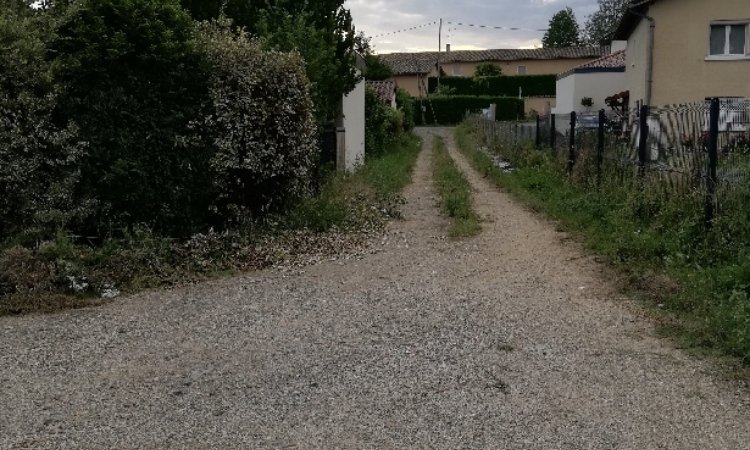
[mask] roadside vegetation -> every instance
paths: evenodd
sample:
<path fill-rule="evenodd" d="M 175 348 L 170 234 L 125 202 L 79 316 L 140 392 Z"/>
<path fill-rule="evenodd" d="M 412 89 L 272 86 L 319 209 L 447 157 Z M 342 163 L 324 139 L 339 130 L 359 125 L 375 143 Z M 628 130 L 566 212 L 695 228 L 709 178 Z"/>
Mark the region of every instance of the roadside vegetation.
<path fill-rule="evenodd" d="M 717 350 L 750 362 L 750 228 L 750 214 L 726 215 L 719 218 L 710 232 L 705 229 L 701 211 L 697 208 L 685 208 L 685 199 L 671 200 L 659 194 L 658 187 L 604 177 L 598 188 L 572 182 L 551 153 L 530 148 L 507 149 L 493 148 L 483 141 L 471 123 L 464 123 L 455 130 L 458 144 L 480 172 L 533 208 L 557 220 L 563 229 L 578 234 L 592 251 L 604 257 L 625 276 L 627 290 L 645 299 L 657 311 L 664 330 L 682 342 L 685 347 L 697 350 Z M 499 169 L 490 154 L 510 162 L 513 170 Z"/>
<path fill-rule="evenodd" d="M 471 187 L 465 175 L 458 169 L 450 155 L 443 139 L 436 136 L 433 142 L 433 176 L 440 198 L 440 203 L 443 210 L 452 220 L 448 232 L 451 237 L 469 237 L 478 234 L 481 230 L 480 217 L 473 208 Z"/>
<path fill-rule="evenodd" d="M 321 131 L 331 127 L 340 111 L 341 97 L 359 81 L 355 71 L 355 48 L 367 54 L 369 43 L 356 34 L 343 0 L 327 2 L 273 2 L 248 9 L 245 2 L 157 0 L 83 0 L 75 2 L 0 0 L 0 193 L 0 315 L 47 311 L 100 303 L 123 292 L 178 283 L 295 260 L 306 255 L 333 255 L 362 243 L 365 236 L 399 214 L 400 190 L 408 181 L 420 143 L 411 133 L 411 99 L 401 98 L 399 111 L 379 103 L 368 92 L 365 167 L 354 175 L 335 173 L 321 158 Z M 378 61 L 368 54 L 372 66 Z"/>

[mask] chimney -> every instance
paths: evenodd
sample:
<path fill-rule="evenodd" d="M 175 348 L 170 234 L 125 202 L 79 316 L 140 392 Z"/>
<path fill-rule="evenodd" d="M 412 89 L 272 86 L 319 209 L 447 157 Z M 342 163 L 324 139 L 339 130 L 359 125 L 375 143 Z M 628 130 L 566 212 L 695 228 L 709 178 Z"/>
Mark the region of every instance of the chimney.
<path fill-rule="evenodd" d="M 451 50 L 451 44 L 446 44 L 446 51 L 448 54 Z"/>

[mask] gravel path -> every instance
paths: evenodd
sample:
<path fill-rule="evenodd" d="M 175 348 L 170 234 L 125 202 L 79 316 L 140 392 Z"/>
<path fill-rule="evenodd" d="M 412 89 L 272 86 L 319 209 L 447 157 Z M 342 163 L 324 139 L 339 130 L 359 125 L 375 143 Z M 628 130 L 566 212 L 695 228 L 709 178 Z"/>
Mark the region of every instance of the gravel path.
<path fill-rule="evenodd" d="M 391 224 L 374 254 L 320 264 L 297 273 L 269 271 L 167 291 L 144 293 L 100 307 L 54 315 L 0 318 L 0 448 L 189 448 L 306 448 L 397 449 L 415 448 L 570 449 L 750 449 L 750 394 L 738 384 L 720 380 L 710 363 L 693 359 L 656 336 L 652 326 L 616 297 L 596 263 L 571 244 L 553 226 L 516 205 L 473 172 L 452 143 L 449 129 L 422 129 L 428 149 L 433 132 L 447 137 L 450 151 L 476 188 L 476 207 L 487 219 L 481 236 L 457 242 L 445 239 L 446 223 L 438 213 L 430 178 L 430 151 L 423 151 L 406 195 L 405 220 Z"/>

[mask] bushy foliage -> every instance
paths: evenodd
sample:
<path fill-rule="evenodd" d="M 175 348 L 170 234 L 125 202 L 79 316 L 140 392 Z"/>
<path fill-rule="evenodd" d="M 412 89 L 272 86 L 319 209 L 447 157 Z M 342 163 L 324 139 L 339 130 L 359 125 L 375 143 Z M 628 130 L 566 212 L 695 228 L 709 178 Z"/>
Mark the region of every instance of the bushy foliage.
<path fill-rule="evenodd" d="M 522 96 L 554 96 L 556 92 L 556 75 L 535 75 L 501 76 L 471 78 L 465 77 L 440 77 L 440 87 L 443 91 L 447 89 L 454 95 L 478 95 L 501 96 L 518 96 L 520 88 Z M 428 82 L 428 89 L 430 93 L 437 93 L 437 77 L 429 77 Z"/>
<path fill-rule="evenodd" d="M 79 226 L 84 232 L 104 235 L 115 229 L 142 222 L 173 234 L 190 232 L 205 222 L 210 198 L 209 149 L 179 145 L 190 132 L 189 125 L 198 115 L 207 98 L 207 65 L 193 43 L 194 22 L 175 0 L 81 0 L 64 12 L 51 47 L 57 69 L 55 76 L 63 88 L 55 116 L 63 123 L 75 119 L 88 145 L 88 152 L 81 165 L 81 176 L 77 191 L 79 201 L 92 203 L 93 207 L 89 220 Z"/>
<path fill-rule="evenodd" d="M 417 99 L 416 107 L 414 111 L 414 120 L 417 125 L 454 125 L 463 121 L 467 113 L 476 113 L 493 103 L 497 105 L 496 117 L 497 121 L 506 120 L 516 120 L 524 115 L 524 101 L 516 98 L 508 97 L 474 96 L 428 96 L 430 97 Z"/>
<path fill-rule="evenodd" d="M 544 48 L 563 48 L 577 46 L 581 42 L 580 35 L 580 29 L 573 10 L 569 7 L 553 15 L 549 23 L 548 29 L 543 36 L 542 43 Z"/>
<path fill-rule="evenodd" d="M 396 92 L 396 100 L 397 106 L 402 113 L 403 117 L 403 129 L 408 132 L 414 128 L 415 124 L 414 117 L 416 105 L 416 101 L 406 90 L 399 88 Z"/>
<path fill-rule="evenodd" d="M 374 90 L 369 85 L 366 89 L 365 102 L 365 115 L 366 119 L 365 130 L 365 147 L 366 155 L 371 156 L 375 156 L 385 153 L 394 142 L 404 131 L 404 120 L 403 113 L 390 107 L 379 100 Z"/>
<path fill-rule="evenodd" d="M 65 225 L 78 211 L 72 200 L 73 187 L 78 177 L 76 165 L 83 153 L 84 147 L 78 140 L 76 126 L 72 123 L 59 127 L 53 121 L 52 113 L 58 102 L 58 94 L 51 76 L 51 66 L 46 60 L 46 42 L 50 35 L 50 22 L 43 17 L 34 13 L 22 2 L 1 2 L 0 17 L 0 193 L 0 239 L 23 232 L 29 239 L 39 239 L 52 234 L 54 230 Z"/>
<path fill-rule="evenodd" d="M 584 28 L 585 40 L 590 45 L 598 45 L 602 46 L 609 45 L 629 5 L 629 0 L 597 0 L 599 9 L 588 17 L 585 23 Z"/>
<path fill-rule="evenodd" d="M 215 152 L 211 160 L 211 170 L 218 196 L 217 206 L 223 214 L 239 218 L 246 212 L 255 213 L 278 209 L 292 199 L 302 196 L 309 185 L 317 149 L 312 104 L 309 92 L 309 83 L 304 72 L 304 63 L 299 54 L 265 51 L 259 41 L 250 39 L 247 33 L 232 31 L 227 20 L 201 24 L 199 36 L 200 47 L 211 65 L 210 90 L 211 104 L 207 113 L 197 126 L 203 136 L 211 136 L 211 145 Z"/>
<path fill-rule="evenodd" d="M 498 65 L 491 63 L 482 63 L 477 65 L 476 70 L 474 76 L 477 77 L 481 77 L 498 76 L 502 75 L 502 69 Z"/>

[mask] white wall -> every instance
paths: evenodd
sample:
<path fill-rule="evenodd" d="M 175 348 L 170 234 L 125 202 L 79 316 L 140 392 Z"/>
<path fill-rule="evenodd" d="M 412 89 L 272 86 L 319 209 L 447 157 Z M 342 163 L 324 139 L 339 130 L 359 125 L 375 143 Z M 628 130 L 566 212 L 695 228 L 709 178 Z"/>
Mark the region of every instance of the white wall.
<path fill-rule="evenodd" d="M 565 114 L 569 113 L 575 109 L 575 75 L 571 75 L 557 80 L 556 87 L 556 106 L 552 110 L 553 113 L 558 114 Z"/>
<path fill-rule="evenodd" d="M 597 111 L 601 109 L 609 110 L 604 100 L 608 97 L 626 90 L 626 80 L 624 72 L 601 72 L 599 73 L 579 73 L 570 75 L 557 81 L 557 105 L 553 112 L 560 114 L 566 114 L 572 111 Z M 581 100 L 585 97 L 591 97 L 593 101 L 593 107 L 587 108 L 581 105 Z"/>
<path fill-rule="evenodd" d="M 349 93 L 344 96 L 343 101 L 343 126 L 345 130 L 345 136 L 344 153 L 337 158 L 340 163 L 338 168 L 348 171 L 352 171 L 364 163 L 365 157 L 365 81 L 363 80 Z"/>

